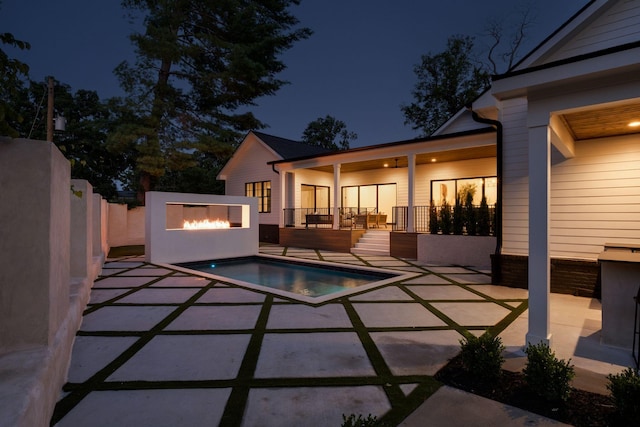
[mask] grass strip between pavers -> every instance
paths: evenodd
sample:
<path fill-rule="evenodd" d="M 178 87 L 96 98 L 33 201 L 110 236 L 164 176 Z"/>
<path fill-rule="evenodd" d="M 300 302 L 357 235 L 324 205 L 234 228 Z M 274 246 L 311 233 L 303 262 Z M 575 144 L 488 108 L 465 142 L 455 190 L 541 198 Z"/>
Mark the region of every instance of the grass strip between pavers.
<path fill-rule="evenodd" d="M 240 425 L 244 413 L 251 388 L 248 382 L 253 379 L 257 365 L 264 336 L 266 332 L 266 328 L 274 296 L 268 295 L 264 302 L 253 332 L 237 375 L 236 382 L 233 387 L 227 402 L 219 425 L 220 427 Z"/>
<path fill-rule="evenodd" d="M 98 388 L 100 384 L 105 382 L 108 377 L 130 359 L 147 344 L 161 331 L 172 322 L 205 293 L 214 286 L 215 282 L 211 282 L 178 307 L 167 316 L 148 331 L 144 332 L 137 341 L 108 364 L 62 399 L 56 404 L 51 421 L 51 425 L 56 424 L 91 392 Z M 64 386 L 62 391 L 68 391 Z"/>
<path fill-rule="evenodd" d="M 392 372 L 378 348 L 369 334 L 367 329 L 349 300 L 345 298 L 342 303 L 353 326 L 365 350 L 374 370 L 384 382 L 383 389 L 389 401 L 392 408 L 398 405 L 399 402 L 404 399 L 404 394 L 398 384 L 393 384 L 392 380 L 394 376 Z"/>
<path fill-rule="evenodd" d="M 414 328 L 410 327 L 366 328 L 349 299 L 352 295 L 320 304 L 338 304 L 343 306 L 353 327 L 337 328 L 271 329 L 265 328 L 273 305 L 290 304 L 282 301 L 275 302 L 273 294 L 267 294 L 254 329 L 225 331 L 220 330 L 194 331 L 163 331 L 165 327 L 191 306 L 204 305 L 218 305 L 217 303 L 197 304 L 197 300 L 219 282 L 211 281 L 183 303 L 170 304 L 178 307 L 149 331 L 103 331 L 91 332 L 79 331 L 77 335 L 100 336 L 140 336 L 137 341 L 107 365 L 83 383 L 67 383 L 63 389 L 70 393 L 59 401 L 51 421 L 52 425 L 58 422 L 92 391 L 119 390 L 215 388 L 232 388 L 220 422 L 220 426 L 237 426 L 241 424 L 251 390 L 256 388 L 295 387 L 343 387 L 376 386 L 383 388 L 392 409 L 377 419 L 384 425 L 397 425 L 417 408 L 442 385 L 430 375 L 394 375 L 370 335 L 371 332 L 388 331 L 442 330 L 453 329 L 465 336 L 472 330 L 484 330 L 484 327 L 462 327 L 402 284 L 396 283 L 383 286 L 396 286 L 412 297 L 413 301 L 394 301 L 420 304 L 447 324 L 447 326 Z M 105 381 L 108 377 L 130 359 L 156 336 L 167 335 L 212 334 L 252 334 L 236 378 L 219 380 L 167 381 Z M 348 332 L 355 331 L 375 372 L 375 376 L 306 377 L 298 378 L 254 378 L 263 340 L 266 333 Z M 498 299 L 490 297 L 444 277 L 450 282 L 483 297 L 486 302 L 493 302 L 511 310 L 510 314 L 487 330 L 496 335 L 500 333 L 528 308 L 526 299 L 515 308 Z M 122 295 L 92 306 L 90 312 L 105 306 L 120 305 L 116 301 L 175 273 L 173 272 L 129 290 Z M 406 397 L 400 386 L 404 384 L 416 384 L 415 388 Z M 253 305 L 257 303 L 238 303 L 233 305 Z M 372 264 L 355 255 L 366 265 Z M 390 301 L 371 301 L 371 303 L 382 303 Z M 296 304 L 311 305 L 295 300 Z M 318 258 L 322 259 L 320 252 L 316 251 Z M 520 298 L 508 301 L 521 302 Z M 283 249 L 283 255 L 287 254 L 287 248 Z M 428 271 L 423 265 L 419 267 Z"/>

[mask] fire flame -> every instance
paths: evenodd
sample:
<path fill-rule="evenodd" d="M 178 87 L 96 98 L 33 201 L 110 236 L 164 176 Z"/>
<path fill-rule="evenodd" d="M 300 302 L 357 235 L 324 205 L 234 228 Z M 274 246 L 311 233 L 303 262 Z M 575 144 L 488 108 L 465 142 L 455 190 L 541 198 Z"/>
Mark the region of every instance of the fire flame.
<path fill-rule="evenodd" d="M 192 221 L 184 220 L 183 229 L 226 229 L 230 228 L 230 223 L 227 221 L 217 220 L 211 221 L 208 219 L 203 220 L 196 220 Z"/>

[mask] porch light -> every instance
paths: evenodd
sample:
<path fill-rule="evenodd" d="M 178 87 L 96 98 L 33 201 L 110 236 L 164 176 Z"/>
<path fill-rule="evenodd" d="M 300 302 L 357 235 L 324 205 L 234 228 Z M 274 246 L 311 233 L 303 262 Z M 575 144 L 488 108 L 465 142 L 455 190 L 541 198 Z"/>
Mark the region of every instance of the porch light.
<path fill-rule="evenodd" d="M 640 121 L 633 121 L 628 124 L 629 127 L 640 127 Z"/>
<path fill-rule="evenodd" d="M 384 163 L 383 166 L 383 167 L 388 168 L 389 167 L 388 163 Z"/>
<path fill-rule="evenodd" d="M 431 162 L 434 163 L 438 160 L 435 158 L 431 158 Z"/>

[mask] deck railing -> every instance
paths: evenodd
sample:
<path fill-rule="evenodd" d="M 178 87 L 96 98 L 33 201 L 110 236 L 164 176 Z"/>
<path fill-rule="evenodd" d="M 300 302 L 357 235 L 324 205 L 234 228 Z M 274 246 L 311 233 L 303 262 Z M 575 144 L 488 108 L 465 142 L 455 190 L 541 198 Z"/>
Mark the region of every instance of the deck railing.
<path fill-rule="evenodd" d="M 333 208 L 285 208 L 283 211 L 285 227 L 294 227 L 333 228 L 333 218 L 334 212 Z M 351 228 L 353 219 L 356 215 L 373 212 L 376 208 L 364 207 L 359 208 L 353 207 L 343 207 L 339 209 L 339 224 L 340 228 Z"/>
<path fill-rule="evenodd" d="M 414 227 L 416 232 L 420 233 L 443 234 L 480 235 L 495 236 L 495 205 L 487 206 L 474 205 L 470 210 L 468 206 L 462 206 L 456 210 L 454 206 L 414 206 Z M 406 231 L 408 222 L 408 206 L 394 206 L 392 210 L 393 231 Z"/>

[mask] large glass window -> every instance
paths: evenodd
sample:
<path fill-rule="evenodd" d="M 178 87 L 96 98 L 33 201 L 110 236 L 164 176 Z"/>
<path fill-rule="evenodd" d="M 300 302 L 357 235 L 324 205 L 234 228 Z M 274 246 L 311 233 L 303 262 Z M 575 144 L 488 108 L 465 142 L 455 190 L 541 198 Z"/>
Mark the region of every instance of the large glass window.
<path fill-rule="evenodd" d="M 301 186 L 301 206 L 302 208 L 314 211 L 328 211 L 330 207 L 330 188 L 326 186 L 319 186 L 303 184 Z"/>
<path fill-rule="evenodd" d="M 258 198 L 258 212 L 262 213 L 266 213 L 271 212 L 271 181 L 262 181 L 260 182 L 251 182 L 245 184 L 245 196 L 250 197 L 254 197 Z"/>
<path fill-rule="evenodd" d="M 472 194 L 472 201 L 473 205 L 480 205 L 483 195 L 488 205 L 495 205 L 497 198 L 497 177 L 482 177 L 480 178 L 471 178 L 447 180 L 435 180 L 431 181 L 431 199 L 436 205 L 441 206 L 445 202 L 450 205 L 454 205 L 456 200 L 456 196 L 459 196 L 464 205 L 468 194 Z"/>
<path fill-rule="evenodd" d="M 389 215 L 389 220 L 391 217 L 392 207 L 396 205 L 397 196 L 396 183 L 390 184 L 378 184 L 342 187 L 342 208 L 350 208 L 362 213 L 365 211 L 372 212 L 385 213 Z"/>

